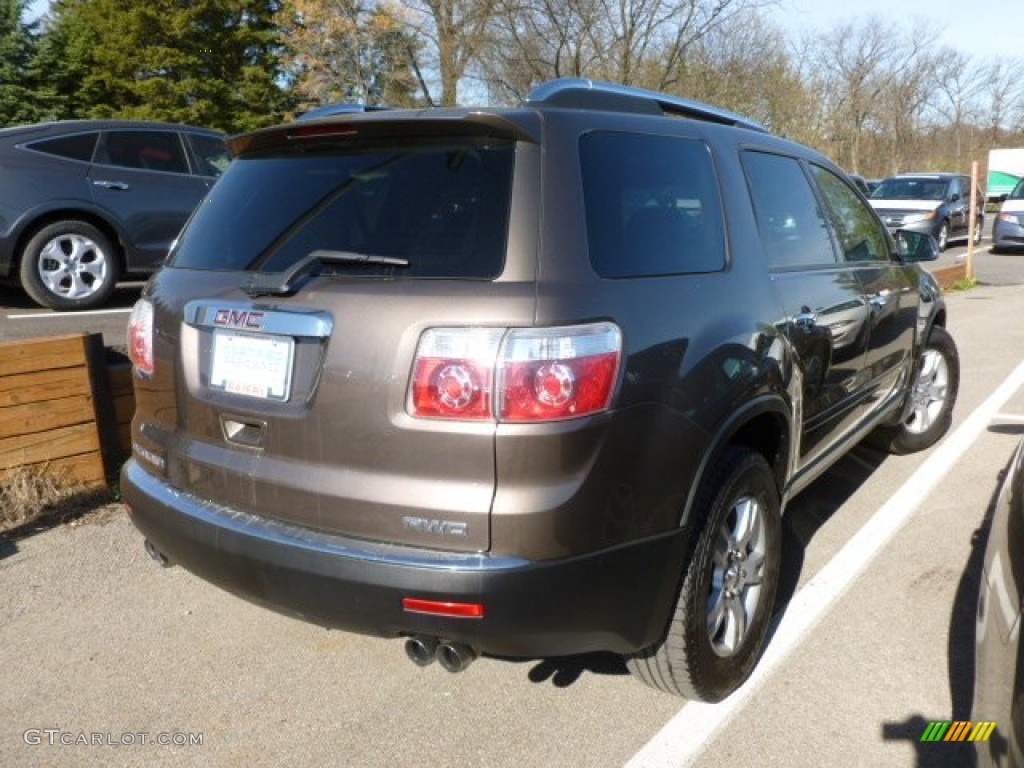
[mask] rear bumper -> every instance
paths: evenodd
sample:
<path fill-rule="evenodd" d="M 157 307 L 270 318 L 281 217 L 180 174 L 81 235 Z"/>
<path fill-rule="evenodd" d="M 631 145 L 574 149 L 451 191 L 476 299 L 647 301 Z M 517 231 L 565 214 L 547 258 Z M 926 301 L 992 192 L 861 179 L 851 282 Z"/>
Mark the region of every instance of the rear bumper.
<path fill-rule="evenodd" d="M 171 560 L 216 585 L 262 605 L 322 625 L 370 635 L 387 636 L 425 634 L 472 645 L 482 652 L 512 656 L 557 656 L 596 651 L 631 653 L 652 645 L 663 636 L 676 593 L 686 539 L 681 531 L 586 555 L 551 561 L 533 561 L 482 554 L 456 554 L 374 543 L 327 534 L 230 510 L 172 488 L 131 460 L 123 470 L 121 488 L 136 528 Z M 483 603 L 483 618 L 451 618 L 405 611 L 401 605 L 404 597 L 451 602 Z"/>

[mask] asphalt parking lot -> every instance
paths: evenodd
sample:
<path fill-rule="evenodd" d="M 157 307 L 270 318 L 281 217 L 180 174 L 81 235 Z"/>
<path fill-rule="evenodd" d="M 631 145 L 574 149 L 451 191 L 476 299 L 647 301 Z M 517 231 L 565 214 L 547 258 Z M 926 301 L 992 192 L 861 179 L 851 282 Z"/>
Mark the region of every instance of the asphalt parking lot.
<path fill-rule="evenodd" d="M 124 512 L 101 522 L 62 527 L 17 540 L 0 537 L 0 760 L 4 766 L 214 765 L 475 766 L 903 766 L 964 765 L 962 746 L 919 742 L 928 720 L 998 719 L 993 713 L 970 713 L 976 580 L 988 511 L 1003 467 L 1024 430 L 1024 327 L 1007 320 L 1024 301 L 1024 276 L 993 285 L 984 278 L 987 250 L 975 262 L 981 288 L 948 294 L 950 328 L 960 347 L 963 379 L 952 434 L 928 453 L 898 458 L 859 448 L 792 503 L 786 522 L 786 562 L 775 630 L 759 670 L 745 688 L 718 706 L 691 704 L 645 688 L 613 656 L 526 660 L 480 659 L 460 676 L 412 666 L 398 641 L 366 638 L 315 628 L 244 603 L 176 569 L 161 569 L 147 557 Z M 22 306 L 0 321 L 4 334 L 13 326 L 9 316 L 34 312 Z"/>

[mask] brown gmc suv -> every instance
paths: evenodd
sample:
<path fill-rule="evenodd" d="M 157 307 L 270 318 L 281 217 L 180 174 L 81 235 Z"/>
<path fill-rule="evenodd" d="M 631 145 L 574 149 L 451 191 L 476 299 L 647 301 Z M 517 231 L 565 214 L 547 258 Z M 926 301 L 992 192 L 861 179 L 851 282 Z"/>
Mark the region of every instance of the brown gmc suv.
<path fill-rule="evenodd" d="M 936 243 L 925 234 L 888 231 L 844 173 L 817 152 L 778 138 L 742 116 L 662 94 L 581 80 L 561 80 L 539 87 L 520 108 L 384 111 L 297 122 L 234 138 L 232 162 L 134 308 L 130 328 L 137 406 L 122 492 L 150 553 L 249 599 L 328 626 L 405 640 L 412 661 L 461 671 L 478 655 L 552 656 L 603 650 L 622 654 L 636 675 L 657 688 L 695 698 L 719 700 L 741 684 L 756 663 L 770 619 L 781 563 L 780 518 L 788 500 L 864 437 L 896 452 L 927 448 L 949 428 L 958 382 L 958 361 L 939 287 L 913 260 L 936 257 Z"/>

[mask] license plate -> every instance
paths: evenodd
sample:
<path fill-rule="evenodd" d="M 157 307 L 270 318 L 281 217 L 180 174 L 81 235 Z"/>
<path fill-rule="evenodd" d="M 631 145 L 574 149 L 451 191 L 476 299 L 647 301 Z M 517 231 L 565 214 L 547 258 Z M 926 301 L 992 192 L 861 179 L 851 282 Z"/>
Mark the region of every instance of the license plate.
<path fill-rule="evenodd" d="M 214 330 L 213 337 L 210 386 L 231 393 L 251 397 L 285 402 L 289 398 L 294 352 L 294 340 L 287 337 L 271 337 Z"/>

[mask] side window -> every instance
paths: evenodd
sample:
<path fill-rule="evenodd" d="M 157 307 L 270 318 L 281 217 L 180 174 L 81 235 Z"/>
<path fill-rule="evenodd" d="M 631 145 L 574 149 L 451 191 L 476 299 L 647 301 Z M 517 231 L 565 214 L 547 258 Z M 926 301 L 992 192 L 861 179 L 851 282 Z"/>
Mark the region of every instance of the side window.
<path fill-rule="evenodd" d="M 952 201 L 961 199 L 964 197 L 961 182 L 959 178 L 954 178 L 951 182 L 948 190 L 947 191 L 947 200 Z"/>
<path fill-rule="evenodd" d="M 603 277 L 617 278 L 720 271 L 725 265 L 725 240 L 721 205 L 709 149 L 700 141 L 684 138 L 595 131 L 580 138 L 580 154 L 590 260 L 595 271 Z"/>
<path fill-rule="evenodd" d="M 198 163 L 196 171 L 198 175 L 217 177 L 226 169 L 231 159 L 224 140 L 218 137 L 200 134 L 186 134 L 194 155 Z"/>
<path fill-rule="evenodd" d="M 798 160 L 794 158 L 754 151 L 747 151 L 742 154 L 742 162 L 747 178 L 764 253 L 770 267 L 781 268 L 836 264 L 836 257 L 825 219 L 813 190 Z"/>
<path fill-rule="evenodd" d="M 845 182 L 828 170 L 812 164 L 811 169 L 822 196 L 825 200 L 846 262 L 888 261 L 890 257 L 887 237 L 871 211 Z"/>
<path fill-rule="evenodd" d="M 36 141 L 26 145 L 30 149 L 70 159 L 87 162 L 91 161 L 99 133 L 89 132 Z"/>
<path fill-rule="evenodd" d="M 179 135 L 175 132 L 154 130 L 114 130 L 105 132 L 96 159 L 97 163 L 130 168 L 188 174 L 188 167 Z"/>

